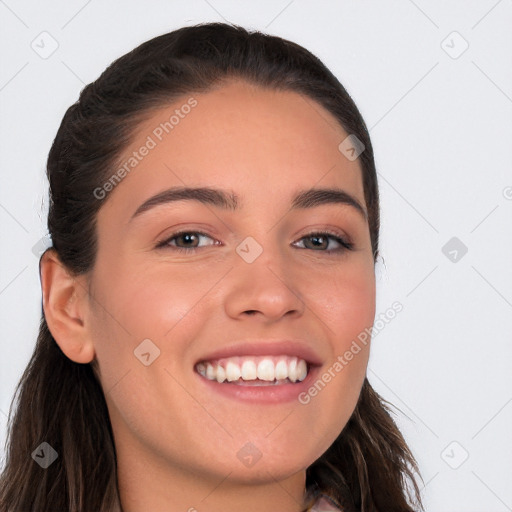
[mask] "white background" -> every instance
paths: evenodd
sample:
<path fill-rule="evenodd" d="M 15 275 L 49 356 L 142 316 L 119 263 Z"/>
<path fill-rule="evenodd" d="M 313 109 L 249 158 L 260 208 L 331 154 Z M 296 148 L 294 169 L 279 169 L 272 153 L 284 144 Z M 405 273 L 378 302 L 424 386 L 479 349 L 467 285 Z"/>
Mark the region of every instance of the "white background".
<path fill-rule="evenodd" d="M 398 299 L 405 308 L 374 339 L 368 374 L 375 389 L 401 410 L 396 419 L 419 462 L 425 484 L 422 490 L 427 511 L 512 511 L 512 357 L 512 58 L 512 4 L 511 0 L 453 1 L 319 1 L 293 0 L 238 2 L 225 0 L 167 1 L 0 1 L 0 6 L 0 142 L 0 218 L 1 232 L 0 291 L 1 343 L 0 442 L 5 442 L 6 419 L 14 388 L 34 348 L 41 311 L 38 259 L 31 250 L 46 232 L 47 186 L 44 170 L 47 155 L 65 110 L 72 104 L 85 84 L 95 80 L 110 62 L 147 39 L 184 25 L 224 20 L 296 41 L 320 57 L 350 92 L 370 129 L 379 176 L 382 215 L 381 254 L 378 265 L 378 315 Z M 60 46 L 45 60 L 30 46 L 40 43 L 45 30 Z M 469 249 L 465 255 L 458 249 L 447 258 L 441 249 L 454 236 Z"/>

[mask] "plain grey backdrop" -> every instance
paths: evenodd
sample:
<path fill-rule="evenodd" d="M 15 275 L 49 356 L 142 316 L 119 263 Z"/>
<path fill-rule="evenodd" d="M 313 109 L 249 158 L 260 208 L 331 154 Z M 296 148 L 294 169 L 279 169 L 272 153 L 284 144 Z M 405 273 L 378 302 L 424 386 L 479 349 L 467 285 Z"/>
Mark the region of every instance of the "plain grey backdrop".
<path fill-rule="evenodd" d="M 65 110 L 75 101 L 84 85 L 96 79 L 110 62 L 149 38 L 182 26 L 208 21 L 227 21 L 294 40 L 320 57 L 351 94 L 366 121 L 374 146 L 381 196 L 381 255 L 377 267 L 377 316 L 399 300 L 404 309 L 374 337 L 368 375 L 375 389 L 400 409 L 396 419 L 420 466 L 425 484 L 422 489 L 427 512 L 512 511 L 512 334 L 512 0 L 451 1 L 401 0 L 382 2 L 376 0 L 326 1 L 289 0 L 248 2 L 222 0 L 166 1 L 28 1 L 0 0 L 0 173 L 0 218 L 2 245 L 0 271 L 1 354 L 0 363 L 0 443 L 5 442 L 7 416 L 13 392 L 34 348 L 41 311 L 41 295 L 38 271 L 39 249 L 45 244 L 47 204 L 46 157 Z"/>

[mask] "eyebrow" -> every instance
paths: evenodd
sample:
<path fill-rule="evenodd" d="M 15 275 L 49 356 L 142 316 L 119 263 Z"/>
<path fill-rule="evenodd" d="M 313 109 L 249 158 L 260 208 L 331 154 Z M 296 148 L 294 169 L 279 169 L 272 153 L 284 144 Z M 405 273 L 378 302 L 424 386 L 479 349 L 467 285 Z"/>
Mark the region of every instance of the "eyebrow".
<path fill-rule="evenodd" d="M 157 206 L 183 200 L 192 200 L 211 205 L 224 210 L 238 211 L 240 207 L 241 203 L 238 196 L 232 192 L 214 188 L 206 187 L 174 187 L 161 192 L 151 197 L 139 206 L 132 216 L 130 221 L 145 212 Z M 312 188 L 305 190 L 301 190 L 293 197 L 291 209 L 306 209 L 328 204 L 340 204 L 347 205 L 352 207 L 367 220 L 368 216 L 365 209 L 356 198 L 344 190 L 337 188 Z"/>

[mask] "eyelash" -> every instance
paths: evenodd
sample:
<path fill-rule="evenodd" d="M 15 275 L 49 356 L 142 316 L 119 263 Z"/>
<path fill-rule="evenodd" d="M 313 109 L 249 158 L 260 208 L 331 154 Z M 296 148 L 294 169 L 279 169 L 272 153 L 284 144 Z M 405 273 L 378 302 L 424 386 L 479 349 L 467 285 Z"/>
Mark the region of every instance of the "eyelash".
<path fill-rule="evenodd" d="M 335 233 L 324 231 L 315 231 L 303 236 L 298 240 L 302 240 L 306 238 L 323 237 L 333 239 L 341 245 L 341 247 L 337 249 L 315 251 L 311 249 L 315 252 L 322 252 L 329 256 L 333 256 L 344 252 L 348 250 L 353 250 L 354 244 L 339 235 Z M 169 245 L 169 242 L 182 235 L 189 234 L 204 236 L 211 238 L 210 236 L 205 233 L 198 231 L 185 231 L 187 230 L 174 233 L 169 237 L 163 240 L 156 245 L 156 249 L 170 249 L 179 253 L 195 253 L 199 248 L 195 247 L 187 248 L 177 247 Z"/>

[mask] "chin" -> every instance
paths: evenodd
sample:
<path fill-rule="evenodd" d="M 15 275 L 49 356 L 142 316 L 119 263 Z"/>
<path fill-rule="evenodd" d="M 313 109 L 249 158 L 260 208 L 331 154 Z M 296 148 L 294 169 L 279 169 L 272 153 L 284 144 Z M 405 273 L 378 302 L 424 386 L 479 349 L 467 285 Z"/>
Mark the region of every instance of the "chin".
<path fill-rule="evenodd" d="M 307 469 L 307 467 L 312 463 L 303 459 L 290 462 L 290 460 L 265 460 L 263 456 L 253 467 L 243 467 L 241 464 L 234 467 L 228 478 L 232 483 L 253 485 L 264 484 L 274 481 L 280 481 L 285 480 Z"/>
<path fill-rule="evenodd" d="M 235 460 L 226 461 L 230 467 L 226 469 L 226 474 L 231 471 L 230 480 L 242 483 L 264 483 L 270 480 L 283 480 L 303 471 L 319 458 L 328 446 L 323 446 L 314 445 L 308 446 L 304 443 L 281 443 L 277 440 L 273 443 L 266 439 L 267 447 L 263 447 L 263 438 L 257 449 L 258 440 L 254 439 L 254 444 L 249 441 L 245 442 L 235 453 Z"/>

